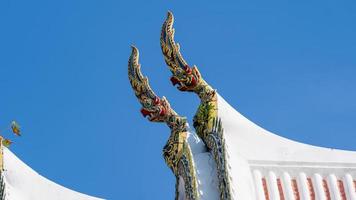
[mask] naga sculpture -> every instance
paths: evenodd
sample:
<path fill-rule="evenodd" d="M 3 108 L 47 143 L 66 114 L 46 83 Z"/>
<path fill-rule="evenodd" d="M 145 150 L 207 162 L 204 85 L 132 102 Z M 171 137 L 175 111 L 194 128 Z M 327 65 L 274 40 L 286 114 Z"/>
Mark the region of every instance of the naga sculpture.
<path fill-rule="evenodd" d="M 172 28 L 174 19 L 172 13 L 168 11 L 168 15 L 163 25 L 160 40 L 161 46 L 165 61 L 173 75 L 171 78 L 173 85 L 178 85 L 178 89 L 182 91 L 195 92 L 199 97 L 201 102 L 193 121 L 193 125 L 198 136 L 202 139 L 204 148 L 208 150 L 207 154 L 212 157 L 215 162 L 216 169 L 214 169 L 218 183 L 216 187 L 219 199 L 226 200 L 231 199 L 231 192 L 228 169 L 227 165 L 223 133 L 221 122 L 217 117 L 217 93 L 202 77 L 197 67 L 190 67 L 183 58 L 179 50 L 179 46 L 174 40 L 174 29 Z M 152 122 L 165 122 L 171 130 L 171 134 L 166 145 L 163 149 L 163 155 L 167 164 L 172 170 L 176 177 L 176 199 L 180 199 L 178 189 L 180 185 L 181 178 L 185 189 L 185 199 L 200 199 L 200 195 L 198 191 L 198 186 L 194 164 L 194 159 L 189 145 L 195 145 L 187 143 L 187 120 L 176 113 L 170 106 L 166 98 L 159 98 L 150 87 L 147 80 L 141 73 L 138 61 L 139 54 L 137 47 L 132 47 L 132 52 L 128 63 L 129 79 L 136 96 L 142 105 L 141 113 Z"/>
<path fill-rule="evenodd" d="M 160 38 L 162 52 L 166 63 L 172 73 L 171 81 L 173 85 L 178 85 L 178 89 L 181 91 L 193 92 L 197 94 L 201 101 L 200 105 L 194 118 L 193 125 L 197 133 L 211 151 L 214 157 L 217 167 L 218 178 L 219 182 L 220 196 L 221 199 L 231 199 L 231 191 L 229 183 L 229 178 L 223 134 L 218 134 L 214 131 L 210 131 L 215 123 L 214 120 L 217 116 L 217 93 L 202 77 L 197 67 L 196 66 L 190 67 L 181 55 L 179 44 L 174 41 L 174 35 L 175 31 L 173 27 L 174 18 L 172 13 L 168 12 L 167 18 L 163 25 L 161 33 L 161 40 Z"/>
<path fill-rule="evenodd" d="M 138 51 L 134 47 L 129 63 L 129 75 L 131 83 L 139 100 L 143 106 L 142 113 L 151 121 L 166 122 L 171 130 L 171 135 L 163 151 L 167 165 L 172 169 L 177 179 L 176 190 L 176 199 L 223 200 L 237 199 L 250 200 L 270 200 L 282 199 L 291 200 L 300 199 L 313 200 L 318 199 L 322 200 L 337 199 L 343 200 L 356 199 L 356 152 L 344 151 L 313 146 L 290 140 L 276 135 L 260 127 L 243 116 L 225 101 L 203 78 L 196 66 L 190 67 L 181 55 L 180 47 L 174 40 L 173 15 L 169 12 L 162 28 L 160 41 L 163 55 L 166 63 L 172 73 L 171 81 L 179 90 L 197 94 L 201 101 L 193 121 L 196 133 L 187 129 L 188 125 L 186 119 L 179 116 L 171 108 L 165 98 L 159 99 L 149 87 L 147 79 L 142 76 L 138 62 Z"/>
<path fill-rule="evenodd" d="M 186 118 L 180 116 L 171 108 L 169 103 L 165 97 L 159 98 L 150 87 L 147 78 L 142 75 L 138 61 L 139 59 L 139 53 L 137 47 L 132 47 L 132 52 L 129 59 L 128 72 L 129 79 L 136 96 L 142 105 L 141 112 L 145 118 L 147 116 L 149 121 L 156 122 L 163 122 L 167 124 L 171 131 L 171 134 L 166 144 L 163 149 L 163 155 L 166 162 L 176 176 L 176 199 L 178 199 L 178 188 L 180 179 L 184 179 L 185 199 L 192 200 L 198 199 L 197 184 L 195 173 L 193 165 L 192 154 L 189 146 L 187 143 L 187 132 L 188 126 Z"/>

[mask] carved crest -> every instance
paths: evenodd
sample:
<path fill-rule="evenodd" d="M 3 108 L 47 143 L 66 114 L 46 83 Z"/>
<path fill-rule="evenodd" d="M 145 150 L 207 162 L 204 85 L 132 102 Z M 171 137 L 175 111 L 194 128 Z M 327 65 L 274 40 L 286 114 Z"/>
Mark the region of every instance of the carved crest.
<path fill-rule="evenodd" d="M 128 76 L 132 87 L 134 91 L 136 96 L 140 102 L 142 106 L 141 113 L 151 121 L 158 122 L 163 122 L 167 121 L 170 115 L 174 114 L 174 111 L 170 107 L 169 103 L 164 96 L 162 99 L 158 97 L 151 88 L 149 84 L 148 78 L 143 76 L 141 72 L 141 66 L 139 63 L 139 52 L 136 47 L 132 46 L 132 52 L 128 64 Z"/>
<path fill-rule="evenodd" d="M 190 67 L 187 63 L 182 56 L 180 52 L 180 48 L 179 44 L 174 42 L 174 34 L 175 30 L 173 28 L 174 18 L 172 13 L 168 12 L 166 20 L 162 26 L 161 37 L 160 41 L 163 55 L 164 55 L 165 61 L 169 68 L 172 73 L 171 81 L 173 85 L 178 85 L 178 89 L 182 91 L 195 91 L 201 80 L 200 72 L 198 70 L 196 66 Z"/>

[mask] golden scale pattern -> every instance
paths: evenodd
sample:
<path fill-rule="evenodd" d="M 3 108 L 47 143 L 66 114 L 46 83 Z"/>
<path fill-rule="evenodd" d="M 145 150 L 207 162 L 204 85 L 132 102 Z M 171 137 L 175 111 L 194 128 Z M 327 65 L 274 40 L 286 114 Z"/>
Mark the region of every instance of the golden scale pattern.
<path fill-rule="evenodd" d="M 228 200 L 232 198 L 230 179 L 229 173 L 226 160 L 226 156 L 225 143 L 223 133 L 222 124 L 218 117 L 217 93 L 202 77 L 197 67 L 196 66 L 190 67 L 181 55 L 179 44 L 174 42 L 174 34 L 175 32 L 173 28 L 174 18 L 172 13 L 168 12 L 167 18 L 163 25 L 161 33 L 161 48 L 167 65 L 172 73 L 171 81 L 174 85 L 178 84 L 177 88 L 181 91 L 193 92 L 197 94 L 201 101 L 196 114 L 194 117 L 193 125 L 198 135 L 204 142 L 212 154 L 216 163 L 219 183 L 220 199 L 223 200 Z"/>
<path fill-rule="evenodd" d="M 172 73 L 171 81 L 174 85 L 178 84 L 177 88 L 181 91 L 193 92 L 197 94 L 201 101 L 193 121 L 197 134 L 204 142 L 212 154 L 217 165 L 217 173 L 219 184 L 220 200 L 229 200 L 232 198 L 229 173 L 226 160 L 225 140 L 224 142 L 222 123 L 218 118 L 217 93 L 201 76 L 200 72 L 196 66 L 190 67 L 183 58 L 180 52 L 179 46 L 174 40 L 174 31 L 173 26 L 174 18 L 172 13 L 168 12 L 167 18 L 164 23 L 162 29 L 160 42 L 165 61 Z M 176 199 L 178 199 L 178 195 L 179 177 L 183 178 L 184 182 L 186 199 L 191 200 L 200 199 L 197 189 L 197 180 L 191 151 L 187 141 L 187 130 L 188 126 L 186 118 L 179 116 L 170 106 L 169 102 L 164 98 L 159 98 L 153 91 L 149 85 L 147 78 L 142 75 L 139 62 L 139 53 L 137 47 L 132 47 L 132 52 L 129 60 L 128 69 L 128 74 L 130 82 L 135 94 L 142 106 L 141 113 L 152 122 L 163 122 L 167 124 L 171 130 L 171 134 L 166 144 L 163 149 L 163 155 L 167 164 L 172 170 L 176 177 Z"/>
<path fill-rule="evenodd" d="M 186 199 L 191 200 L 198 199 L 197 183 L 191 151 L 189 146 L 187 143 L 187 129 L 188 127 L 186 118 L 179 116 L 170 106 L 169 102 L 163 97 L 162 99 L 155 95 L 148 82 L 148 79 L 142 75 L 138 61 L 139 59 L 139 53 L 137 47 L 132 47 L 132 51 L 128 65 L 128 74 L 130 82 L 135 94 L 142 106 L 141 112 L 145 117 L 148 116 L 149 121 L 158 122 L 162 122 L 167 124 L 171 130 L 171 134 L 166 144 L 163 149 L 163 155 L 166 162 L 176 176 L 176 199 L 178 199 L 178 191 L 179 177 L 183 178 L 185 185 L 185 193 Z"/>

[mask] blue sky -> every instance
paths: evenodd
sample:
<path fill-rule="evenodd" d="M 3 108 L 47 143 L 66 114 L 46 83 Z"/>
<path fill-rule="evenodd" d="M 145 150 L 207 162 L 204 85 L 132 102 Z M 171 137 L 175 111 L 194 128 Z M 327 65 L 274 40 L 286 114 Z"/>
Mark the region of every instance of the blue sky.
<path fill-rule="evenodd" d="M 11 150 L 24 161 L 41 174 L 61 184 L 79 191 L 111 199 L 172 199 L 174 195 L 174 177 L 164 163 L 161 151 L 170 131 L 165 125 L 150 123 L 139 114 L 140 107 L 130 87 L 127 76 L 127 62 L 130 52 L 130 45 L 134 44 L 140 49 L 142 70 L 150 79 L 151 85 L 158 95 L 167 97 L 177 112 L 192 119 L 199 102 L 194 95 L 177 91 L 169 82 L 170 73 L 164 63 L 159 44 L 160 30 L 168 9 L 174 12 L 176 20 L 176 38 L 188 63 L 197 65 L 207 81 L 216 88 L 223 97 L 243 114 L 259 125 L 282 136 L 310 144 L 342 149 L 355 150 L 356 118 L 356 2 L 351 0 L 252 1 L 248 0 L 226 1 L 158 1 L 68 0 L 56 1 L 34 0 L 30 1 L 2 0 L 0 4 L 0 92 L 0 121 L 2 128 L 15 118 L 23 127 L 23 137 L 15 139 Z"/>

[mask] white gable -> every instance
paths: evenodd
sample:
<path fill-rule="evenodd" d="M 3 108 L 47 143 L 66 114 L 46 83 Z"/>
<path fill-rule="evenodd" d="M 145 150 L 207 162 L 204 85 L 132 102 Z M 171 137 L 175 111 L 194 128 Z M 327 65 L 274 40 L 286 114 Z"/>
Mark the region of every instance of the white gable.
<path fill-rule="evenodd" d="M 51 181 L 40 175 L 24 163 L 18 158 L 7 148 L 3 147 L 3 156 L 4 170 L 1 175 L 4 177 L 5 185 L 6 200 L 99 200 L 99 198 L 92 197 L 66 188 Z"/>
<path fill-rule="evenodd" d="M 272 200 L 277 199 L 304 199 L 308 200 L 319 199 L 356 199 L 356 152 L 347 151 L 324 148 L 305 144 L 293 141 L 276 135 L 258 126 L 244 117 L 233 108 L 220 96 L 218 98 L 218 116 L 221 118 L 224 129 L 224 136 L 226 144 L 227 158 L 230 169 L 234 199 L 248 200 L 261 199 L 268 199 Z"/>

